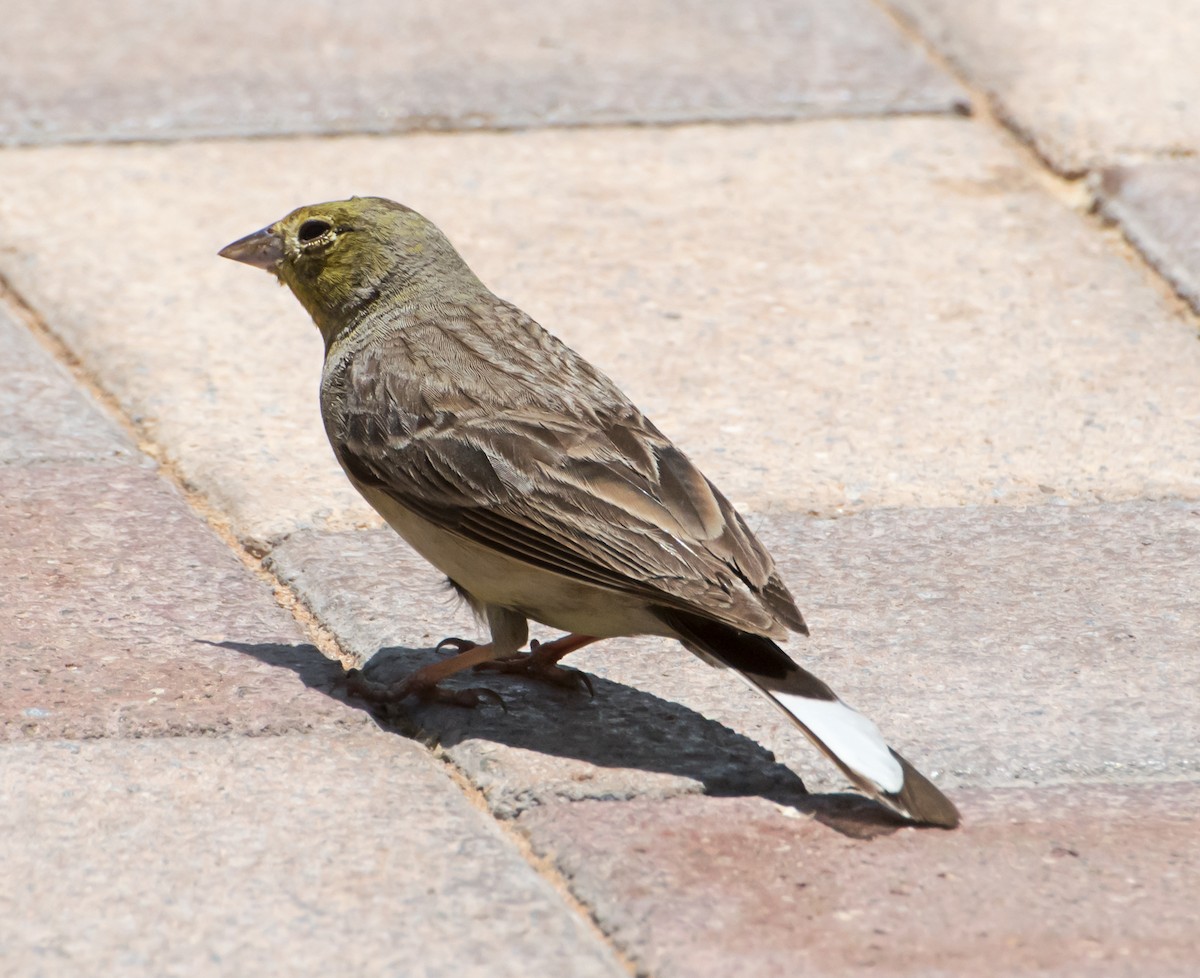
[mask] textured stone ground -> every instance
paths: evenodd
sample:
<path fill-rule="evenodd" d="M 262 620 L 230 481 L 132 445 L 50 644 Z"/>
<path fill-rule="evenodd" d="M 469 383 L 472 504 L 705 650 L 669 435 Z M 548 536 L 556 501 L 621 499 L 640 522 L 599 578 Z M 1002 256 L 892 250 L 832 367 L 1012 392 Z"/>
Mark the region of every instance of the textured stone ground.
<path fill-rule="evenodd" d="M 1091 177 L 1091 193 L 1103 211 L 1120 225 L 1129 239 L 1196 309 L 1200 311 L 1200 254 L 1194 233 L 1200 189 L 1200 62 L 1192 55 L 1200 43 L 1200 19 L 1172 0 L 1149 0 L 1135 5 L 1117 0 L 1023 0 L 1002 4 L 959 3 L 954 0 L 884 0 L 900 17 L 983 91 L 996 114 L 1058 172 L 1074 178 Z"/>
<path fill-rule="evenodd" d="M 1197 65 L 1192 24 L 1165 3 L 1085 5 L 1074 0 L 991 8 L 940 1 L 549 4 L 423 8 L 376 3 L 168 6 L 151 26 L 140 7 L 60 1 L 8 11 L 0 72 L 0 346 L 8 353 L 0 400 L 0 865 L 0 973 L 34 976 L 291 974 L 438 975 L 1191 975 L 1200 946 L 1194 911 L 1200 773 L 1200 400 Z M 863 710 L 961 805 L 965 825 L 952 833 L 899 827 L 850 790 L 790 726 L 740 685 L 666 641 L 630 638 L 583 650 L 568 661 L 592 675 L 595 697 L 491 676 L 509 708 L 409 707 L 378 719 L 344 694 L 339 659 L 394 677 L 434 658 L 437 640 L 476 629 L 430 570 L 351 492 L 330 456 L 316 410 L 320 341 L 298 305 L 264 276 L 215 258 L 217 248 L 302 203 L 357 193 L 392 195 L 435 218 L 486 281 L 600 365 L 727 490 L 777 557 L 814 632 L 790 651 Z"/>

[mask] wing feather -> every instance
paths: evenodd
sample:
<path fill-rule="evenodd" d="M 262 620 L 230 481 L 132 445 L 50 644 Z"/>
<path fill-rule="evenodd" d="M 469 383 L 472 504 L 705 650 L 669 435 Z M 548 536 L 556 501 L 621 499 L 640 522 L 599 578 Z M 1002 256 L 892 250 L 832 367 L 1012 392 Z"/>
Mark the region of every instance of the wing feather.
<path fill-rule="evenodd" d="M 354 480 L 383 492 L 433 524 L 532 565 L 585 582 L 712 617 L 748 631 L 779 636 L 787 629 L 806 632 L 802 617 L 769 556 L 731 504 L 610 382 L 542 330 L 533 337 L 575 376 L 585 373 L 586 392 L 573 403 L 562 403 L 572 393 L 546 384 L 513 392 L 511 366 L 498 381 L 511 388 L 494 396 L 485 375 L 471 390 L 448 382 L 446 376 L 424 377 L 405 356 L 407 347 L 421 337 L 395 332 L 347 362 L 337 384 L 336 408 L 325 417 L 338 458 Z M 421 367 L 435 361 L 425 336 Z"/>

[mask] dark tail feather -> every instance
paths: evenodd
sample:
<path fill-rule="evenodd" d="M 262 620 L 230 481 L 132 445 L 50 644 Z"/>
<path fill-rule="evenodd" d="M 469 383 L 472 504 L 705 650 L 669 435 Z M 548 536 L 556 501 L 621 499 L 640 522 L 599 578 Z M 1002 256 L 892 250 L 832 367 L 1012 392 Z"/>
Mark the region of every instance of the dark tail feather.
<path fill-rule="evenodd" d="M 951 828 L 960 822 L 956 808 L 937 787 L 888 746 L 874 723 L 842 702 L 825 683 L 793 662 L 772 640 L 687 612 L 663 608 L 655 610 L 659 617 L 679 634 L 687 647 L 712 663 L 737 670 L 749 683 L 772 700 L 851 781 L 893 811 L 916 822 Z"/>

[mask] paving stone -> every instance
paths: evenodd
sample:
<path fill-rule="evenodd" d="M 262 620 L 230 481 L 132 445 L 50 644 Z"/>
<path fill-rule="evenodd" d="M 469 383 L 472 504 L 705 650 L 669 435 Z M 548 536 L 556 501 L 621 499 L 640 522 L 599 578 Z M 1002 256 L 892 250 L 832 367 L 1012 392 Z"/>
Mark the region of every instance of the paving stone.
<path fill-rule="evenodd" d="M 475 809 L 423 748 L 379 733 L 367 736 L 180 739 L 83 743 L 61 742 L 0 746 L 0 858 L 6 868 L 0 886 L 0 972 L 37 978 L 62 975 L 209 975 L 346 974 L 437 976 L 626 975 L 604 944 L 484 815 Z"/>
<path fill-rule="evenodd" d="M 1200 515 L 1195 504 L 1129 503 L 1098 506 L 877 511 L 839 520 L 764 518 L 755 525 L 797 596 L 814 635 L 790 642 L 789 651 L 880 725 L 896 748 L 952 792 L 964 787 L 1087 781 L 1148 782 L 1200 777 L 1200 665 L 1193 654 L 1200 604 Z M 596 698 L 476 673 L 462 683 L 499 690 L 510 710 L 404 707 L 396 721 L 408 732 L 441 744 L 505 816 L 555 798 L 655 796 L 694 792 L 794 797 L 800 785 L 774 762 L 778 759 L 813 791 L 842 791 L 846 782 L 783 717 L 727 673 L 708 667 L 672 641 L 642 639 L 609 641 L 573 654 L 567 662 L 595 677 Z M 379 678 L 394 679 L 435 658 L 429 647 L 446 635 L 481 636 L 467 614 L 448 605 L 439 576 L 389 531 L 294 536 L 272 555 L 273 566 L 350 649 L 369 659 L 380 647 Z"/>
<path fill-rule="evenodd" d="M 503 8 L 477 1 L 452 5 L 389 4 L 383 0 L 283 5 L 213 0 L 202 7 L 172 4 L 150 23 L 139 5 L 125 0 L 100 10 L 82 0 L 59 0 L 10 12 L 0 72 L 0 141 L 13 142 L 352 132 L 802 117 L 890 112 L 950 112 L 967 103 L 963 91 L 867 0 L 828 5 L 815 0 L 752 0 L 733 6 L 714 0 L 567 3 L 537 0 Z"/>
<path fill-rule="evenodd" d="M 1152 0 L 1134 5 L 1117 0 L 1023 0 L 1002 4 L 961 3 L 956 0 L 889 0 L 938 49 L 958 65 L 966 76 L 985 89 L 1002 117 L 1030 139 L 1039 152 L 1060 172 L 1070 176 L 1131 157 L 1189 155 L 1200 152 L 1200 70 L 1194 53 L 1200 43 L 1200 20 L 1185 13 L 1175 0 Z M 1146 72 L 1153 65 L 1152 81 Z"/>
<path fill-rule="evenodd" d="M 74 381 L 70 374 L 17 322 L 5 311 L 0 308 L 0 349 L 5 350 L 5 382 L 0 388 L 0 464 L 71 459 L 141 461 L 127 437 Z"/>
<path fill-rule="evenodd" d="M 5 638 L 5 667 L 0 677 L 0 739 L 208 734 L 231 731 L 256 734 L 365 723 L 363 714 L 307 687 L 325 688 L 342 670 L 307 645 L 298 624 L 170 488 L 150 470 L 133 466 L 46 463 L 0 467 L 0 625 Z"/>
<path fill-rule="evenodd" d="M 803 783 L 759 745 L 673 701 L 670 682 L 661 682 L 658 696 L 606 678 L 598 668 L 592 695 L 510 677 L 474 672 L 447 682 L 448 686 L 489 688 L 499 692 L 506 708 L 486 704 L 471 711 L 452 706 L 404 704 L 384 719 L 397 729 L 439 747 L 484 793 L 493 812 L 506 819 L 533 805 L 562 799 L 656 797 L 701 791 L 713 794 L 760 794 L 791 800 L 803 794 Z M 306 601 L 347 650 L 358 654 L 371 677 L 390 682 L 448 654 L 430 648 L 447 635 L 477 638 L 482 634 L 467 609 L 448 593 L 443 578 L 388 530 L 332 534 L 298 533 L 279 546 L 268 558 L 269 567 Z M 620 660 L 636 657 L 641 650 L 630 642 L 613 642 L 605 647 Z"/>
<path fill-rule="evenodd" d="M 401 138 L 15 150 L 0 156 L 0 177 L 24 191 L 0 201 L 0 248 L 9 248 L 5 272 L 153 438 L 248 541 L 262 547 L 299 528 L 337 529 L 379 523 L 346 484 L 325 443 L 316 407 L 321 342 L 298 303 L 259 272 L 215 258 L 215 249 L 303 202 L 374 191 L 416 205 L 443 225 L 484 279 L 608 371 L 733 499 L 749 509 L 836 513 L 869 507 L 1106 500 L 1200 493 L 1200 390 L 1194 325 L 1096 227 L 1030 181 L 1026 162 L 991 131 L 963 120 L 901 119 L 788 125 L 419 136 Z M 95 248 L 93 240 L 120 240 L 120 248 Z M 87 214 L 89 236 L 78 234 L 79 214 Z"/>
<path fill-rule="evenodd" d="M 535 850 L 551 856 L 601 926 L 641 970 L 657 976 L 920 975 L 1184 976 L 1193 974 L 1200 940 L 1195 924 L 1193 884 L 1200 865 L 1199 784 L 1147 787 L 1093 786 L 972 792 L 962 799 L 964 826 L 954 832 L 902 829 L 867 840 L 840 835 L 824 824 L 758 799 L 679 798 L 663 802 L 593 803 L 551 805 L 522 816 L 518 825 L 530 834 Z"/>
<path fill-rule="evenodd" d="M 1128 238 L 1195 308 L 1200 312 L 1200 240 L 1194 232 L 1200 221 L 1200 163 L 1179 162 L 1107 168 L 1094 183 L 1102 212 L 1119 223 Z"/>
<path fill-rule="evenodd" d="M 814 637 L 792 649 L 845 697 L 879 722 L 907 755 L 948 786 L 1043 784 L 1058 781 L 1175 780 L 1200 776 L 1200 665 L 1192 653 L 1200 614 L 1200 506 L 1184 503 L 1129 502 L 1124 504 L 867 512 L 849 519 L 792 524 L 764 521 L 759 530 L 797 592 Z M 817 786 L 800 759 L 771 735 L 685 699 L 686 703 L 767 745 Z M 790 730 L 772 715 L 756 711 L 755 717 Z"/>

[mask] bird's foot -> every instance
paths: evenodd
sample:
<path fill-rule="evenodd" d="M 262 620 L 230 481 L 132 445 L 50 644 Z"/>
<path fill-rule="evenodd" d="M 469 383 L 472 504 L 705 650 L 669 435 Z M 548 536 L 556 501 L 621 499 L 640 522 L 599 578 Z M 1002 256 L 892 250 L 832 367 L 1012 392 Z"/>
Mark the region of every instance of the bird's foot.
<path fill-rule="evenodd" d="M 346 672 L 346 690 L 352 695 L 373 704 L 382 705 L 397 704 L 411 696 L 425 703 L 438 703 L 470 708 L 474 708 L 484 703 L 498 705 L 507 712 L 507 707 L 501 696 L 491 689 L 480 687 L 458 688 L 446 688 L 421 676 L 423 669 L 397 682 L 385 683 L 367 678 L 360 670 L 352 669 Z"/>
<path fill-rule="evenodd" d="M 567 654 L 597 639 L 589 636 L 568 635 L 547 643 L 541 643 L 536 640 L 530 641 L 530 652 L 482 662 L 475 666 L 475 670 L 488 670 L 520 675 L 557 686 L 579 691 L 586 690 L 589 696 L 594 698 L 594 688 L 590 677 L 584 672 L 559 665 L 559 660 Z"/>
<path fill-rule="evenodd" d="M 557 686 L 581 691 L 586 690 L 590 696 L 594 697 L 594 689 L 590 678 L 587 674 L 575 669 L 554 664 L 544 664 L 537 661 L 532 653 L 525 653 L 487 662 L 476 666 L 477 670 L 493 671 L 519 675 L 529 679 L 545 682 Z"/>
<path fill-rule="evenodd" d="M 445 660 L 427 665 L 402 679 L 389 683 L 368 679 L 358 668 L 346 672 L 346 688 L 350 694 L 374 704 L 396 704 L 411 696 L 425 702 L 434 702 L 473 708 L 487 701 L 508 710 L 502 698 L 492 690 L 484 688 L 447 689 L 440 686 L 440 682 L 450 676 L 489 660 L 494 653 L 491 644 L 483 645 L 461 639 L 446 639 L 438 644 L 437 649 L 454 648 L 457 654 Z"/>

